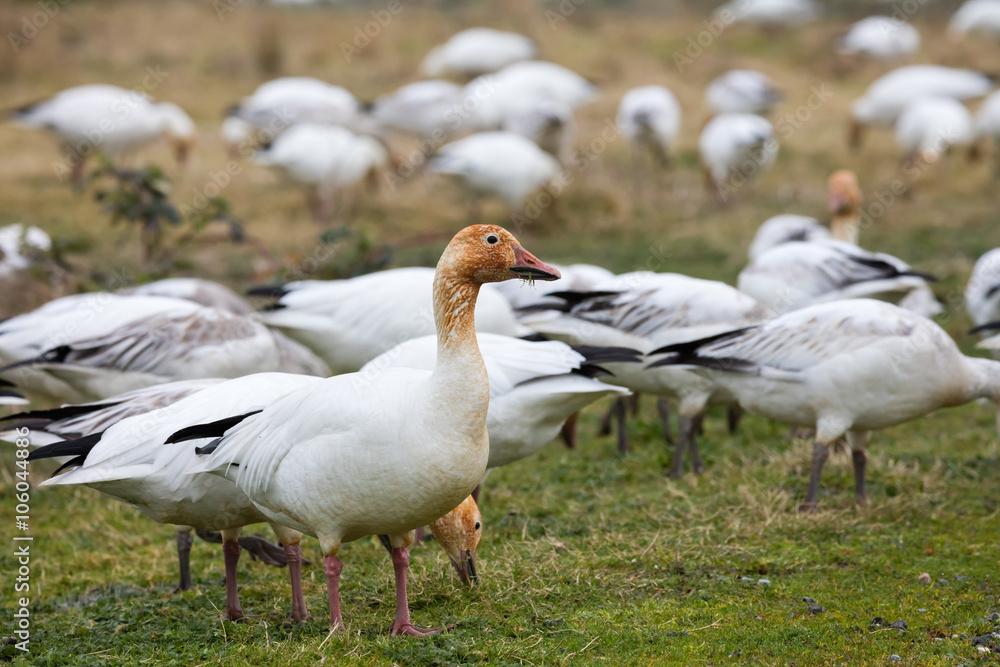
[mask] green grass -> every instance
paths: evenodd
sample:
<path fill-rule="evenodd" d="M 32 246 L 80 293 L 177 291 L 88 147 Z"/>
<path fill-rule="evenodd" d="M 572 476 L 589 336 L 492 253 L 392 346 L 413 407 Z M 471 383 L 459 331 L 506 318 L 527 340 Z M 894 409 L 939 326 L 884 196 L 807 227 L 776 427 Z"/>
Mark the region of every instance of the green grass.
<path fill-rule="evenodd" d="M 287 627 L 287 572 L 244 559 L 239 573 L 246 624 L 219 621 L 224 600 L 222 559 L 218 546 L 196 543 L 192 556 L 195 590 L 178 594 L 174 530 L 145 520 L 137 511 L 85 488 L 37 489 L 53 466 L 32 465 L 31 656 L 4 644 L 2 659 L 39 665 L 180 664 L 552 664 L 612 661 L 630 664 L 888 665 L 894 653 L 907 665 L 948 665 L 997 660 L 969 640 L 997 627 L 980 619 L 1000 609 L 998 595 L 1000 469 L 992 406 L 972 404 L 876 434 L 870 450 L 868 506 L 855 507 L 850 457 L 835 454 L 827 465 L 819 512 L 797 513 L 806 486 L 811 446 L 789 440 L 787 428 L 750 416 L 730 435 L 713 411 L 702 443 L 708 472 L 674 481 L 663 478 L 671 459 L 647 397 L 639 419 L 629 422 L 633 452 L 620 458 L 611 439 L 594 437 L 600 405 L 582 418 L 577 452 L 552 443 L 537 456 L 490 475 L 482 499 L 485 527 L 479 558 L 482 586 L 464 590 L 434 543 L 414 548 L 409 586 L 415 624 L 457 624 L 447 635 L 414 641 L 387 637 L 394 599 L 390 559 L 371 539 L 345 546 L 342 594 L 347 635 L 327 637 L 325 588 L 317 544 L 306 540 L 305 598 L 314 617 L 303 626 Z M 825 178 L 837 167 L 856 169 L 868 200 L 898 177 L 897 150 L 887 131 L 873 132 L 861 153 L 848 152 L 842 142 L 850 102 L 882 68 L 846 69 L 831 57 L 829 43 L 843 26 L 839 19 L 811 25 L 789 38 L 767 38 L 736 27 L 681 75 L 672 67 L 671 53 L 702 28 L 699 16 L 612 12 L 585 4 L 554 32 L 536 6 L 510 1 L 498 9 L 477 2 L 448 13 L 411 7 L 352 63 L 345 63 L 336 45 L 369 19 L 366 11 L 274 11 L 245 3 L 219 24 L 210 3 L 69 3 L 16 59 L 0 59 L 0 97 L 13 106 L 87 80 L 134 86 L 142 66 L 160 64 L 173 74 L 155 94 L 185 105 L 199 124 L 201 144 L 186 172 L 171 171 L 182 204 L 228 160 L 216 132 L 220 110 L 270 76 L 255 65 L 267 25 L 279 34 L 280 74 L 313 75 L 343 84 L 367 99 L 411 80 L 419 56 L 460 27 L 484 23 L 529 32 L 542 42 L 545 56 L 599 81 L 605 94 L 579 114 L 579 144 L 599 134 L 626 88 L 660 81 L 675 90 L 685 111 L 675 173 L 634 178 L 625 142 L 614 143 L 569 187 L 559 212 L 518 234 L 527 247 L 545 261 L 589 261 L 619 272 L 644 268 L 733 281 L 745 262 L 746 247 L 760 221 L 781 211 L 825 216 Z M 1000 244 L 995 181 L 985 164 L 967 165 L 956 156 L 933 168 L 862 237 L 864 247 L 890 252 L 943 277 L 935 291 L 949 308 L 939 322 L 971 352 L 961 292 L 977 255 Z M 0 223 L 39 223 L 63 241 L 74 272 L 52 291 L 5 287 L 0 296 L 3 317 L 34 306 L 60 290 L 92 289 L 119 271 L 130 283 L 158 273 L 142 264 L 135 236 L 110 228 L 93 199 L 55 181 L 49 166 L 56 153 L 46 137 L 0 124 Z M 739 66 L 764 69 L 786 90 L 785 113 L 805 102 L 809 86 L 828 82 L 836 95 L 782 145 L 778 163 L 731 206 L 719 209 L 702 190 L 696 151 L 704 85 L 722 70 Z M 446 237 L 467 223 L 458 191 L 418 180 L 397 191 L 362 200 L 351 220 L 374 244 L 396 244 L 395 265 L 434 264 L 444 241 L 408 242 L 430 232 Z M 295 268 L 313 252 L 319 232 L 296 190 L 249 165 L 223 194 L 285 268 Z M 175 256 L 176 268 L 242 287 L 274 277 L 248 246 L 194 244 Z M 941 38 L 942 23 L 917 14 L 925 42 L 919 61 L 995 69 L 1000 45 L 981 39 L 953 45 Z M 13 547 L 0 550 L 2 636 L 11 634 Z M 14 455 L 4 449 L 0 469 L 0 516 L 12 532 Z M 35 2 L 0 5 L 0 24 L 14 30 Z M 869 627 L 874 617 L 908 621 L 908 631 Z M 143 160 L 169 164 L 161 146 L 142 153 Z M 505 224 L 501 206 L 487 206 L 486 220 Z M 811 597 L 825 611 L 811 615 L 802 597 Z"/>

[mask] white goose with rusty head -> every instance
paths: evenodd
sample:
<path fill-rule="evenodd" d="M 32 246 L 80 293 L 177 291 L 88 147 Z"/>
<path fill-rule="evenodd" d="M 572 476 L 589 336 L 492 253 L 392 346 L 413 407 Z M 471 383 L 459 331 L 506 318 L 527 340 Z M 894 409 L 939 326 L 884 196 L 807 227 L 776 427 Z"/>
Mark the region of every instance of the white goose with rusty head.
<path fill-rule="evenodd" d="M 342 564 L 338 557 L 341 545 L 372 534 L 389 536 L 397 588 L 397 609 L 390 633 L 420 636 L 436 631 L 417 628 L 410 622 L 405 583 L 414 529 L 432 522 L 461 503 L 481 480 L 490 457 L 486 423 L 490 385 L 475 334 L 475 303 L 482 284 L 515 278 L 549 280 L 560 274 L 523 249 L 510 233 L 493 225 L 474 225 L 456 234 L 437 265 L 434 283 L 434 313 L 439 348 L 434 371 L 392 368 L 370 379 L 358 374 L 335 376 L 288 395 L 230 429 L 216 443 L 202 450 L 211 456 L 195 471 L 212 471 L 232 479 L 271 520 L 318 538 L 324 558 L 332 630 L 344 630 L 338 593 Z"/>

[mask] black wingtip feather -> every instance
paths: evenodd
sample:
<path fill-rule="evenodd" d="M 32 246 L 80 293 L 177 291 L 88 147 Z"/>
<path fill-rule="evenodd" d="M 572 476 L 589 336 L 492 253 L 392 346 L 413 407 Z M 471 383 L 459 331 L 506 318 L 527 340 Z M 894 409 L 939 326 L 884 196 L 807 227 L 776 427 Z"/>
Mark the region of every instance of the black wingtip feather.
<path fill-rule="evenodd" d="M 28 455 L 27 460 L 29 461 L 62 456 L 86 457 L 102 438 L 104 431 L 74 439 L 55 443 L 37 448 Z"/>
<path fill-rule="evenodd" d="M 120 402 L 100 403 L 80 405 L 66 405 L 58 408 L 28 411 L 9 415 L 0 419 L 0 423 L 28 421 L 37 422 L 52 422 L 67 419 L 118 405 Z"/>
<path fill-rule="evenodd" d="M 601 346 L 578 345 L 571 347 L 585 358 L 588 363 L 599 364 L 617 362 L 633 362 L 638 363 L 642 361 L 642 353 L 637 350 L 625 347 Z"/>
<path fill-rule="evenodd" d="M 967 334 L 973 334 L 982 332 L 987 331 L 991 331 L 1000 329 L 1000 321 L 994 321 L 979 325 L 968 330 Z"/>
<path fill-rule="evenodd" d="M 47 351 L 36 357 L 16 362 L 0 368 L 0 374 L 17 368 L 39 364 L 48 363 L 63 363 L 74 349 L 68 345 L 62 345 Z"/>
<path fill-rule="evenodd" d="M 220 438 L 230 429 L 252 415 L 259 414 L 263 410 L 256 410 L 243 414 L 229 417 L 207 423 L 193 425 L 177 431 L 172 434 L 165 440 L 165 444 L 172 444 L 191 440 L 209 438 Z"/>
<path fill-rule="evenodd" d="M 758 325 L 753 325 L 746 327 L 727 331 L 700 339 L 667 345 L 652 351 L 649 355 L 672 353 L 680 355 L 685 355 L 693 352 L 698 348 L 713 342 L 724 340 L 728 338 L 735 337 L 749 331 L 756 329 Z"/>
<path fill-rule="evenodd" d="M 83 465 L 87 455 L 80 455 L 67 461 L 54 471 L 50 477 L 54 477 L 64 470 L 73 467 L 79 467 Z"/>
<path fill-rule="evenodd" d="M 289 292 L 284 285 L 265 285 L 250 288 L 247 292 L 247 296 L 276 298 L 280 298 L 284 296 Z"/>

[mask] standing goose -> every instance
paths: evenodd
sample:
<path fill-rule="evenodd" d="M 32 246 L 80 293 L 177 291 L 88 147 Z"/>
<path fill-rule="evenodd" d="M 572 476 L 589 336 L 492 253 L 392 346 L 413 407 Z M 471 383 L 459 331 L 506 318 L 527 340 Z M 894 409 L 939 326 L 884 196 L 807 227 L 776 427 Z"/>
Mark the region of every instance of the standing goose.
<path fill-rule="evenodd" d="M 402 342 L 434 333 L 433 296 L 434 269 L 426 267 L 408 267 L 377 272 L 345 280 L 323 281 L 314 280 L 293 282 L 279 287 L 261 287 L 250 291 L 252 295 L 277 297 L 277 302 L 263 313 L 261 321 L 312 350 L 327 363 L 334 373 L 357 372 L 364 364 Z M 508 302 L 492 285 L 483 285 L 476 306 L 476 326 L 479 331 L 517 337 L 531 332 L 519 324 Z"/>
<path fill-rule="evenodd" d="M 474 315 L 476 298 L 482 284 L 515 278 L 548 280 L 559 274 L 523 249 L 509 232 L 491 225 L 475 225 L 456 234 L 438 262 L 434 283 L 434 313 L 438 344 L 437 360 L 433 372 L 393 368 L 368 378 L 360 374 L 336 376 L 289 395 L 244 420 L 202 451 L 210 455 L 198 471 L 210 471 L 230 477 L 270 519 L 318 538 L 324 558 L 332 631 L 343 631 L 339 587 L 342 564 L 337 555 L 342 544 L 371 534 L 388 535 L 396 578 L 397 606 L 390 633 L 421 637 L 436 630 L 419 629 L 410 622 L 406 583 L 412 532 L 456 507 L 479 484 L 490 457 L 486 426 L 490 386 L 476 339 Z"/>
<path fill-rule="evenodd" d="M 617 123 L 622 132 L 632 143 L 634 161 L 638 160 L 640 152 L 648 150 L 659 165 L 667 168 L 671 160 L 672 149 L 680 128 L 681 114 L 680 105 L 672 92 L 663 86 L 651 85 L 631 89 L 624 95 L 618 108 Z"/>
<path fill-rule="evenodd" d="M 974 140 L 975 134 L 973 117 L 965 106 L 955 99 L 943 97 L 927 97 L 915 101 L 907 106 L 900 115 L 896 123 L 895 130 L 896 138 L 903 150 L 903 162 L 918 160 L 926 164 L 933 164 L 941 155 L 955 147 L 969 146 Z"/>
<path fill-rule="evenodd" d="M 250 124 L 268 142 L 292 126 L 305 123 L 339 125 L 353 128 L 362 120 L 362 105 L 352 93 L 342 87 L 309 77 L 285 77 L 266 82 L 259 86 L 252 95 L 244 98 L 228 110 L 228 116 L 238 118 Z"/>
<path fill-rule="evenodd" d="M 435 145 L 462 130 L 463 120 L 460 114 L 462 98 L 462 87 L 452 82 L 435 79 L 415 82 L 401 87 L 392 93 L 376 98 L 371 115 L 384 126 L 422 138 L 430 139 Z"/>
<path fill-rule="evenodd" d="M 67 89 L 46 100 L 22 107 L 11 113 L 10 120 L 21 126 L 45 130 L 53 134 L 59 142 L 66 159 L 65 170 L 70 173 L 73 183 L 82 179 L 84 160 L 93 152 L 100 152 L 112 158 L 137 149 L 161 138 L 167 138 L 173 145 L 178 162 L 183 164 L 195 139 L 196 128 L 189 116 L 177 105 L 167 102 L 157 102 L 144 93 L 103 84 L 90 84 Z"/>
<path fill-rule="evenodd" d="M 770 122 L 760 116 L 744 113 L 726 113 L 715 116 L 707 123 L 699 137 L 699 147 L 702 165 L 706 175 L 709 189 L 714 190 L 720 201 L 726 201 L 729 194 L 767 168 L 775 161 L 778 151 L 778 142 L 774 135 L 774 129 Z"/>
<path fill-rule="evenodd" d="M 781 99 L 781 94 L 771 79 L 760 71 L 739 69 L 729 71 L 713 80 L 705 90 L 705 100 L 715 114 L 732 113 L 768 113 Z"/>
<path fill-rule="evenodd" d="M 816 507 L 820 474 L 831 444 L 846 434 L 852 452 L 858 501 L 866 499 L 865 472 L 867 457 L 865 450 L 871 431 L 896 425 L 937 410 L 984 398 L 1000 403 L 1000 362 L 964 356 L 946 332 L 927 318 L 886 303 L 863 298 L 811 306 L 782 316 L 760 326 L 708 338 L 700 343 L 665 347 L 653 353 L 666 355 L 651 366 L 688 366 L 704 368 L 730 391 L 747 411 L 786 423 L 816 429 L 810 481 L 803 509 Z"/>
<path fill-rule="evenodd" d="M 994 0 L 967 0 L 954 14 L 948 24 L 948 32 L 953 38 L 960 39 L 970 32 L 980 32 L 995 37 L 1000 36 L 1000 5 Z"/>
<path fill-rule="evenodd" d="M 519 34 L 487 28 L 470 28 L 455 34 L 445 43 L 432 49 L 422 62 L 421 69 L 424 75 L 431 77 L 437 77 L 451 74 L 469 78 L 496 71 L 519 61 L 529 60 L 535 57 L 537 49 L 533 41 L 529 38 Z"/>
<path fill-rule="evenodd" d="M 513 106 L 503 120 L 501 129 L 528 138 L 544 151 L 559 161 L 568 160 L 575 131 L 574 118 L 572 108 L 561 102 L 544 99 L 526 101 L 522 104 Z"/>
<path fill-rule="evenodd" d="M 848 31 L 841 39 L 837 49 L 843 55 L 859 55 L 878 60 L 893 61 L 905 59 L 918 51 L 920 46 L 920 33 L 912 24 L 896 18 L 885 16 L 870 16 L 851 25 Z"/>

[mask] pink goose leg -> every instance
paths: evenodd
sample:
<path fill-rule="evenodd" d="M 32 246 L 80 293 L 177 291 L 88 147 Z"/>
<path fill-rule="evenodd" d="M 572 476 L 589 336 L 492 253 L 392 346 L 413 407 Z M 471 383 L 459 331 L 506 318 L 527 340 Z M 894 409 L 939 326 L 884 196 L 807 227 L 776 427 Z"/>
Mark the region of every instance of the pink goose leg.
<path fill-rule="evenodd" d="M 339 578 L 344 564 L 335 556 L 331 555 L 324 557 L 324 570 L 327 582 L 330 616 L 330 626 L 332 631 L 341 632 L 346 630 L 341 614 L 339 595 Z"/>
<path fill-rule="evenodd" d="M 284 545 L 285 556 L 288 565 L 292 594 L 292 604 L 291 619 L 295 622 L 304 622 L 309 616 L 304 599 L 301 577 L 302 551 L 300 544 Z"/>
<path fill-rule="evenodd" d="M 395 573 L 396 589 L 396 614 L 390 629 L 391 636 L 404 635 L 415 637 L 423 637 L 430 634 L 441 634 L 445 628 L 416 628 L 410 621 L 406 584 L 409 561 L 409 550 L 405 548 L 392 548 L 391 553 Z"/>
<path fill-rule="evenodd" d="M 223 549 L 224 555 L 226 586 L 226 620 L 238 620 L 244 617 L 238 596 L 237 575 L 237 566 L 242 548 L 236 541 L 227 539 L 224 531 Z"/>

